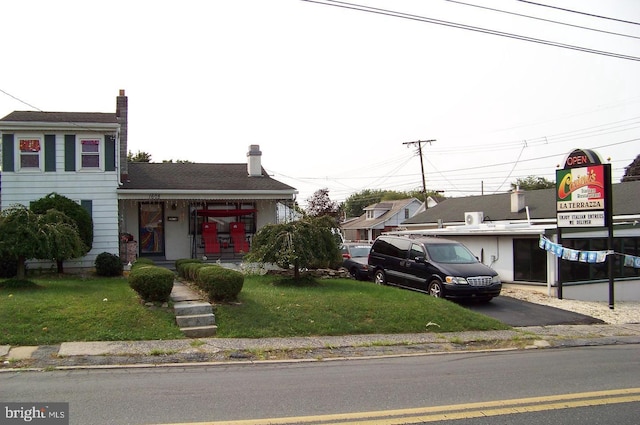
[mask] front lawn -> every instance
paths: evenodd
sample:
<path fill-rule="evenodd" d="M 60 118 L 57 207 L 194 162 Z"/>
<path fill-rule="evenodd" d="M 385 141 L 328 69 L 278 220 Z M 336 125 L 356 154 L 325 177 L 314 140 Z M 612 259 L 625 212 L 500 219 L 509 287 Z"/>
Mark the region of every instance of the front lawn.
<path fill-rule="evenodd" d="M 184 337 L 176 325 L 172 309 L 150 309 L 140 304 L 137 294 L 129 287 L 126 278 L 84 278 L 70 276 L 32 279 L 38 286 L 34 288 L 0 288 L 0 345 L 44 345 L 72 341 L 107 341 L 130 340 L 175 339 Z"/>
<path fill-rule="evenodd" d="M 388 333 L 451 332 L 458 331 L 508 329 L 507 325 L 488 317 L 468 310 L 452 302 L 410 291 L 347 279 L 317 280 L 315 284 L 302 286 L 277 284 L 277 278 L 270 276 L 247 276 L 237 303 L 219 304 L 214 306 L 219 337 L 278 337 Z M 177 327 L 172 309 L 149 308 L 140 304 L 138 297 L 124 278 L 85 278 L 67 276 L 32 279 L 38 285 L 35 289 L 0 288 L 0 345 L 43 345 L 74 341 L 154 340 L 185 338 Z"/>
<path fill-rule="evenodd" d="M 317 280 L 317 284 L 301 286 L 274 284 L 273 276 L 251 276 L 246 278 L 238 304 L 224 304 L 215 306 L 216 319 L 219 337 L 277 337 L 387 333 L 452 332 L 459 331 L 509 329 L 506 325 L 492 318 L 473 312 L 447 300 L 433 298 L 424 294 L 391 287 L 379 286 L 372 283 L 347 279 L 337 279 Z"/>

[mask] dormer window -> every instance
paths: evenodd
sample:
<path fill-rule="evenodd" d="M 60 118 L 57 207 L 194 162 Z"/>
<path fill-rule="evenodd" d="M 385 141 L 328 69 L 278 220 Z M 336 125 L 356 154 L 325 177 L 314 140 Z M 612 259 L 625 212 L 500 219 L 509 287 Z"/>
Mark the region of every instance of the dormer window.
<path fill-rule="evenodd" d="M 369 219 L 373 219 L 374 217 L 374 211 L 372 210 L 367 210 L 366 213 L 366 218 Z"/>
<path fill-rule="evenodd" d="M 21 169 L 40 169 L 40 158 L 41 144 L 39 138 L 19 138 L 20 160 L 20 165 Z"/>

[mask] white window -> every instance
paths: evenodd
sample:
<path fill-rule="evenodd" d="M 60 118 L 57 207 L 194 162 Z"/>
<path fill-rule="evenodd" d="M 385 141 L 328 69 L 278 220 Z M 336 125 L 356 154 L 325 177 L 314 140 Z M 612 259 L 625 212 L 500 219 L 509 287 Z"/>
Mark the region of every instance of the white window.
<path fill-rule="evenodd" d="M 81 169 L 98 169 L 100 166 L 100 139 L 81 139 Z"/>
<path fill-rule="evenodd" d="M 39 138 L 19 138 L 20 169 L 40 169 L 40 162 L 41 142 Z"/>

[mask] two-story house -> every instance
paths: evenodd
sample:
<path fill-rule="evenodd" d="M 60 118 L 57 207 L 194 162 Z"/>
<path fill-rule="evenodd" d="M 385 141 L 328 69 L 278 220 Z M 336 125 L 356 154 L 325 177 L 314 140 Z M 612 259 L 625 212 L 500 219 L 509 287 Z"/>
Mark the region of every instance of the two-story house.
<path fill-rule="evenodd" d="M 128 100 L 122 89 L 116 98 L 116 113 L 14 111 L 0 120 L 2 151 L 1 208 L 5 209 L 14 204 L 26 205 L 50 193 L 55 192 L 74 200 L 86 208 L 94 222 L 94 238 L 92 250 L 85 257 L 67 262 L 64 269 L 92 267 L 96 256 L 103 251 L 118 254 L 127 261 L 140 255 L 166 260 L 207 256 L 211 258 L 239 258 L 250 249 L 251 237 L 261 226 L 278 221 L 278 204 L 293 205 L 297 189 L 269 177 L 261 165 L 261 152 L 258 145 L 250 145 L 246 163 L 230 164 L 171 163 L 127 163 Z"/>
<path fill-rule="evenodd" d="M 398 200 L 385 201 L 370 205 L 364 208 L 364 213 L 359 217 L 342 223 L 341 228 L 345 239 L 355 241 L 372 241 L 382 233 L 397 229 L 403 222 L 423 210 L 423 203 L 415 198 Z"/>

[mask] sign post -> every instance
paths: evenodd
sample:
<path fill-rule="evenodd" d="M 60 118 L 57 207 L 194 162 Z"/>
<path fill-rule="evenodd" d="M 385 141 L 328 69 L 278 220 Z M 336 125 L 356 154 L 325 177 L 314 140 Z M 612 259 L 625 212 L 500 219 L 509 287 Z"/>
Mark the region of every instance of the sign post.
<path fill-rule="evenodd" d="M 561 245 L 562 228 L 608 227 L 608 251 L 613 251 L 613 235 L 611 173 L 611 164 L 603 164 L 598 156 L 594 151 L 577 149 L 569 153 L 565 161 L 563 168 L 556 171 L 556 196 L 558 240 Z M 614 309 L 614 273 L 613 262 L 608 255 L 607 259 L 609 283 L 609 308 Z M 558 298 L 562 299 L 562 275 L 559 266 L 558 281 Z"/>

